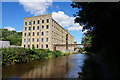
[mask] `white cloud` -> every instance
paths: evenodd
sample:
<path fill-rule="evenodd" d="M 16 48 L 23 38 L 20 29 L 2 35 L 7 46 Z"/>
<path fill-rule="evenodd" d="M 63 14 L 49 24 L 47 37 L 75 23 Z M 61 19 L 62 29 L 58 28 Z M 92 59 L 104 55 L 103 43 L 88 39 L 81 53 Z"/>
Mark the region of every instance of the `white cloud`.
<path fill-rule="evenodd" d="M 4 27 L 4 29 L 8 29 L 10 31 L 15 31 L 15 28 L 8 26 L 6 27 Z"/>
<path fill-rule="evenodd" d="M 87 33 L 88 30 L 85 30 L 81 33 Z"/>
<path fill-rule="evenodd" d="M 73 25 L 74 21 L 74 18 L 72 17 L 70 17 L 67 15 L 62 11 L 57 11 L 59 12 L 53 12 L 52 14 L 52 18 L 58 22 L 58 23 L 64 27 L 68 27 Z"/>
<path fill-rule="evenodd" d="M 46 13 L 48 11 L 45 9 L 49 8 L 50 5 L 51 7 L 53 0 L 19 0 L 20 4 L 23 5 L 24 8 L 26 12 L 30 12 L 32 14 L 36 16 L 37 15 L 41 15 Z"/>
<path fill-rule="evenodd" d="M 15 31 L 18 32 L 23 32 L 21 31 Z"/>
<path fill-rule="evenodd" d="M 67 28 L 69 31 L 78 30 L 82 30 L 82 26 L 76 27 L 75 26 Z"/>
<path fill-rule="evenodd" d="M 71 17 L 67 15 L 62 11 L 57 11 L 59 12 L 53 12 L 52 14 L 52 18 L 58 22 L 62 27 L 69 27 L 67 29 L 72 31 L 73 30 L 82 30 L 83 26 L 80 26 L 79 23 L 74 23 L 74 19 L 76 18 L 72 17 Z"/>

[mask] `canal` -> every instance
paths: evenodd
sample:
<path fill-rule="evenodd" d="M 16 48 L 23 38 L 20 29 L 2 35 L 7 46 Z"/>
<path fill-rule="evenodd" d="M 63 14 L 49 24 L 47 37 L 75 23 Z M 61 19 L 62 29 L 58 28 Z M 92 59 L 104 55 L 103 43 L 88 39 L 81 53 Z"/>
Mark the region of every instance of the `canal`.
<path fill-rule="evenodd" d="M 78 76 L 78 72 L 81 72 L 81 68 L 79 67 L 82 67 L 83 63 L 83 62 L 86 58 L 87 57 L 83 54 L 70 54 L 69 56 L 65 56 L 57 58 L 47 59 L 43 60 L 39 60 L 26 63 L 21 63 L 13 65 L 5 66 L 7 65 L 2 66 L 2 77 L 5 78 L 77 78 Z"/>

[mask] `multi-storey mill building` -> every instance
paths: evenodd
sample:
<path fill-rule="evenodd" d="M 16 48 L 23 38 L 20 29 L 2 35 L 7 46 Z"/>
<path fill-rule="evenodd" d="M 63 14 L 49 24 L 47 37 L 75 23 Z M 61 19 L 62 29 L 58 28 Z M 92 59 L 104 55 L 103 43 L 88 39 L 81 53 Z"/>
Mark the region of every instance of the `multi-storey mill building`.
<path fill-rule="evenodd" d="M 43 15 L 31 17 L 24 18 L 23 23 L 23 27 L 22 42 L 22 47 L 28 48 L 32 48 L 33 44 L 37 50 L 38 49 L 40 48 L 43 49 L 47 49 L 54 50 L 54 44 L 74 44 L 74 37 L 70 34 L 69 34 L 67 30 L 66 30 L 62 27 L 53 19 L 51 14 L 45 14 L 47 15 Z M 59 50 L 63 52 L 65 51 L 66 47 L 62 48 L 64 47 L 59 47 L 55 49 L 58 50 Z M 74 48 L 70 48 L 68 49 L 72 49 Z"/>

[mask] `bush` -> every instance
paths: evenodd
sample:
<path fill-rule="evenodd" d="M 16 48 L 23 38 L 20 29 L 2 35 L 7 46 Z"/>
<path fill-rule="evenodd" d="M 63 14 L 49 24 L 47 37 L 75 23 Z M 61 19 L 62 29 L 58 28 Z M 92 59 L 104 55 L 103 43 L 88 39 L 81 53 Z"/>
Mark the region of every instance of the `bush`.
<path fill-rule="evenodd" d="M 2 48 L 0 49 L 1 51 L 3 56 L 2 57 L 2 64 L 6 65 L 13 64 L 21 62 L 26 62 L 35 60 L 39 59 L 43 59 L 46 58 L 46 59 L 54 57 L 58 57 L 64 55 L 69 55 L 67 53 L 63 54 L 62 52 L 57 50 L 55 51 L 51 51 L 48 49 L 32 49 L 28 48 L 30 49 L 22 48 Z"/>
<path fill-rule="evenodd" d="M 58 50 L 54 51 L 53 54 L 57 57 L 61 56 L 62 52 Z"/>

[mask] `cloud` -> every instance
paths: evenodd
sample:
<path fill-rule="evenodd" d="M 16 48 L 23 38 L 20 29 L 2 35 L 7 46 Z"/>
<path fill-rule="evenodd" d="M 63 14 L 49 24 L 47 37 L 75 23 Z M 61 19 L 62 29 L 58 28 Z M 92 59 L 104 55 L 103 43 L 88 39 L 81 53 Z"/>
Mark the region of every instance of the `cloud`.
<path fill-rule="evenodd" d="M 76 27 L 75 26 L 67 28 L 69 31 L 80 30 L 82 30 L 82 26 Z"/>
<path fill-rule="evenodd" d="M 22 4 L 26 12 L 30 12 L 32 14 L 36 16 L 37 15 L 41 15 L 47 13 L 47 7 L 48 9 L 50 5 L 51 7 L 53 0 L 19 0 L 19 4 L 20 2 L 21 6 Z"/>
<path fill-rule="evenodd" d="M 62 27 L 67 27 L 72 26 L 74 22 L 74 18 L 72 17 L 70 17 L 67 15 L 62 11 L 57 11 L 59 12 L 53 12 L 52 14 L 52 18 L 58 22 Z"/>
<path fill-rule="evenodd" d="M 67 15 L 62 11 L 57 11 L 59 12 L 53 12 L 52 14 L 52 18 L 58 22 L 62 27 L 67 27 L 67 29 L 72 31 L 73 30 L 82 30 L 83 26 L 80 26 L 79 23 L 74 23 L 74 19 L 76 18 L 72 17 L 71 17 Z"/>
<path fill-rule="evenodd" d="M 4 28 L 4 29 L 8 29 L 10 31 L 15 31 L 15 28 L 13 28 L 9 26 L 5 27 Z"/>
<path fill-rule="evenodd" d="M 81 33 L 87 33 L 88 30 L 85 30 Z"/>
<path fill-rule="evenodd" d="M 21 31 L 15 31 L 18 32 L 23 32 Z"/>

